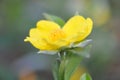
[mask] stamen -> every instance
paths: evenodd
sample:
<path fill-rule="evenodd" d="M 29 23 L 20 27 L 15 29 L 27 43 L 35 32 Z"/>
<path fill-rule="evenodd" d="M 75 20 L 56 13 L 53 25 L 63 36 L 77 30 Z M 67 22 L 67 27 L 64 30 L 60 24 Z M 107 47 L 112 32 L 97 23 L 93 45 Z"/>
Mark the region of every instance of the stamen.
<path fill-rule="evenodd" d="M 60 29 L 55 29 L 57 30 L 53 30 L 50 35 L 50 39 L 53 41 L 59 40 L 60 39 L 64 39 L 66 36 L 64 32 Z"/>

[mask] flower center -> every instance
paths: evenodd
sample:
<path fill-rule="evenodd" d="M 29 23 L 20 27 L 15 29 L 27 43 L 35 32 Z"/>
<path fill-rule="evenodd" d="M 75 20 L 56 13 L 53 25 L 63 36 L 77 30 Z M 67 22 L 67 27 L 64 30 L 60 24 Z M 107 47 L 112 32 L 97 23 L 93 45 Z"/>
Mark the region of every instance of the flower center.
<path fill-rule="evenodd" d="M 53 41 L 60 40 L 60 39 L 64 39 L 66 36 L 64 32 L 62 32 L 64 31 L 60 29 L 56 29 L 52 31 L 50 35 L 50 39 Z"/>

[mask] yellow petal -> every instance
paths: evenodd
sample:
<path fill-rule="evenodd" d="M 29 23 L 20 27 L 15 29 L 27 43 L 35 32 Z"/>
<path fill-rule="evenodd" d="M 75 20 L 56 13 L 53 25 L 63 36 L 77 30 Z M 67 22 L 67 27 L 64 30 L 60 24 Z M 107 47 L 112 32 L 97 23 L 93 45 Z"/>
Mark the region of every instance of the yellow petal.
<path fill-rule="evenodd" d="M 41 34 L 40 30 L 36 29 L 38 28 L 34 28 L 30 30 L 30 34 L 28 35 L 31 37 L 27 37 L 24 41 L 28 41 L 35 47 L 41 50 L 47 50 L 51 49 L 51 45 L 49 45 L 46 41 L 46 37 L 45 39 L 44 34 Z"/>
<path fill-rule="evenodd" d="M 57 29 L 60 29 L 60 26 L 57 24 L 51 21 L 44 20 L 40 20 L 39 22 L 38 20 L 36 27 L 37 25 L 37 29 L 39 29 L 41 34 L 44 36 L 42 37 L 47 37 L 46 40 L 50 41 L 49 36 L 51 32 Z"/>
<path fill-rule="evenodd" d="M 69 20 L 68 21 L 63 28 L 63 30 L 66 34 L 67 35 L 70 42 L 73 42 L 80 41 L 87 37 L 90 33 L 91 32 L 93 23 L 91 19 L 89 18 L 85 19 L 81 16 L 78 15 L 73 17 Z"/>
<path fill-rule="evenodd" d="M 66 36 L 62 30 L 61 29 L 59 25 L 51 21 L 47 21 L 43 20 L 41 22 L 40 20 L 37 24 L 37 29 L 39 29 L 41 33 L 41 34 L 45 35 L 42 37 L 48 37 L 46 39 L 49 45 L 53 45 L 51 46 L 53 49 L 57 49 L 68 44 L 69 43 L 65 43 L 67 42 L 63 40 Z"/>
<path fill-rule="evenodd" d="M 58 40 L 54 42 L 51 42 L 53 43 L 51 44 L 56 46 L 56 49 L 58 49 L 62 47 L 68 46 L 69 44 L 69 42 L 63 39 L 59 40 Z"/>
<path fill-rule="evenodd" d="M 61 27 L 59 25 L 51 21 L 43 20 L 41 20 L 37 22 L 37 25 L 36 25 L 39 30 L 49 32 L 52 30 L 59 29 Z"/>
<path fill-rule="evenodd" d="M 41 31 L 36 28 L 33 28 L 31 29 L 30 30 L 29 36 L 33 38 L 37 38 L 37 39 L 41 38 L 42 34 L 39 32 Z"/>
<path fill-rule="evenodd" d="M 43 32 L 36 28 L 32 28 L 30 31 L 29 36 L 31 37 L 27 37 L 24 41 L 28 41 L 35 47 L 40 50 L 56 50 L 65 45 L 66 45 L 66 42 L 62 40 L 52 41 L 47 39 L 49 39 L 49 36 L 46 36 L 46 34 L 43 34 Z"/>

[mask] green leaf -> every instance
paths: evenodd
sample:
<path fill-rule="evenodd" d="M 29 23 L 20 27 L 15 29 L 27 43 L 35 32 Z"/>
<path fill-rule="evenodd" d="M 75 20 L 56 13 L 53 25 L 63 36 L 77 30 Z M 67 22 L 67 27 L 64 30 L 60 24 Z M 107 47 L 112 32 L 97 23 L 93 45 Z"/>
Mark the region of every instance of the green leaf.
<path fill-rule="evenodd" d="M 91 76 L 87 73 L 85 73 L 81 76 L 80 80 L 92 80 Z"/>
<path fill-rule="evenodd" d="M 71 57 L 68 58 L 68 61 L 66 65 L 65 72 L 65 77 L 64 75 L 65 79 L 63 80 L 70 80 L 71 77 L 74 72 L 80 64 L 80 62 L 82 58 L 81 57 L 74 54 L 72 54 Z M 69 53 L 68 52 L 68 54 L 69 54 Z"/>
<path fill-rule="evenodd" d="M 65 66 L 65 60 L 62 60 L 60 65 L 59 68 L 59 80 L 64 80 L 64 76 Z"/>
<path fill-rule="evenodd" d="M 62 27 L 64 26 L 65 22 L 64 20 L 59 17 L 49 14 L 45 13 L 43 14 L 46 19 L 52 21 L 56 22 L 58 24 Z"/>
<path fill-rule="evenodd" d="M 53 74 L 54 80 L 59 80 L 59 65 L 60 65 L 59 61 L 56 61 L 53 68 Z"/>

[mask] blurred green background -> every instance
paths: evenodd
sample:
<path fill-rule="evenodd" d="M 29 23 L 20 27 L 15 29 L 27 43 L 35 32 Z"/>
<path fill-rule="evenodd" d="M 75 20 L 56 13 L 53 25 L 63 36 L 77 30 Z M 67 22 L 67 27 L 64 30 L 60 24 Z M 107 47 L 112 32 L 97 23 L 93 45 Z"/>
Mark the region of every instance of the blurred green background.
<path fill-rule="evenodd" d="M 55 56 L 41 55 L 37 54 L 38 50 L 28 43 L 26 43 L 22 40 L 28 35 L 29 31 L 30 28 L 35 27 L 37 21 L 44 18 L 42 14 L 47 13 L 55 15 L 67 20 L 72 16 L 74 15 L 77 10 L 82 16 L 83 16 L 87 18 L 88 17 L 92 18 L 94 22 L 94 27 L 92 32 L 90 36 L 88 37 L 93 39 L 93 46 L 91 52 L 91 57 L 84 60 L 84 66 L 89 72 L 92 76 L 94 80 L 120 80 L 120 58 L 119 60 L 120 54 L 120 21 L 120 0 L 0 0 L 0 80 L 53 80 L 52 71 L 51 73 L 52 65 L 55 60 Z"/>

